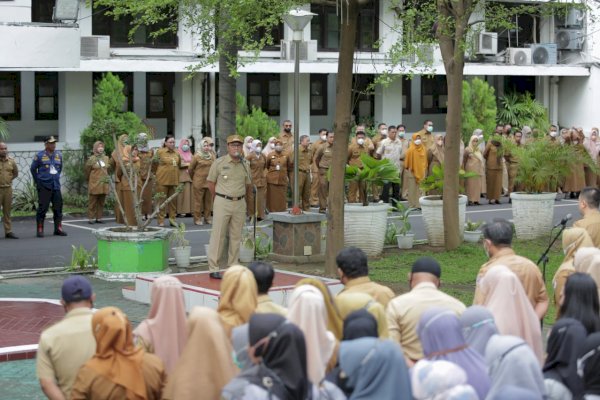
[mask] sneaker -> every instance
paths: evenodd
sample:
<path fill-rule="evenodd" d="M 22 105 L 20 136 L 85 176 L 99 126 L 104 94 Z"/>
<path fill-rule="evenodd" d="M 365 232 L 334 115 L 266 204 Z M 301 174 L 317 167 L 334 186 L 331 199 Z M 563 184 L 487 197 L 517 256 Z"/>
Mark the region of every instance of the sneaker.
<path fill-rule="evenodd" d="M 211 272 L 209 275 L 210 278 L 215 279 L 219 279 L 219 280 L 223 278 L 223 277 L 222 273 L 217 271 L 218 272 Z"/>
<path fill-rule="evenodd" d="M 95 223 L 94 220 L 88 220 L 88 224 L 94 224 Z"/>
<path fill-rule="evenodd" d="M 212 219 L 206 218 L 205 219 L 205 223 L 211 225 L 212 225 Z"/>

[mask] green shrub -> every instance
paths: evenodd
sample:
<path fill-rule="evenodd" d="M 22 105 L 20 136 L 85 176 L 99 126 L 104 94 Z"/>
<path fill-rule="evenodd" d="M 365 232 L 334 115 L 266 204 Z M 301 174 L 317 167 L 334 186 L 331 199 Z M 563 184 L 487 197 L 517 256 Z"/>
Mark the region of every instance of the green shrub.
<path fill-rule="evenodd" d="M 476 78 L 471 81 L 463 81 L 463 100 L 462 123 L 462 136 L 464 143 L 468 143 L 475 129 L 482 129 L 486 138 L 493 132 L 495 128 L 497 111 L 496 98 L 493 88 L 486 82 L 478 78 Z"/>
<path fill-rule="evenodd" d="M 38 203 L 38 198 L 37 189 L 33 181 L 29 181 L 20 189 L 15 190 L 13 194 L 13 202 L 12 207 L 13 211 L 27 212 L 36 210 Z"/>
<path fill-rule="evenodd" d="M 498 123 L 506 124 L 510 124 L 514 127 L 519 127 L 528 126 L 536 129 L 542 132 L 548 132 L 550 124 L 547 110 L 544 105 L 533 98 L 530 93 L 520 94 L 512 92 L 500 98 L 500 108 L 498 109 L 497 118 Z"/>
<path fill-rule="evenodd" d="M 87 181 L 85 174 L 85 166 L 86 158 L 84 152 L 80 150 L 75 150 L 68 147 L 68 144 L 62 153 L 63 157 L 63 172 L 67 182 L 67 186 L 70 192 L 74 192 L 77 194 L 86 193 Z"/>
<path fill-rule="evenodd" d="M 280 131 L 277 122 L 270 117 L 259 108 L 252 107 L 249 113 L 248 108 L 245 98 L 241 94 L 237 93 L 236 95 L 237 109 L 238 111 L 236 117 L 236 128 L 237 134 L 244 136 L 251 136 L 262 141 L 263 145 L 265 145 L 270 137 L 279 135 Z"/>

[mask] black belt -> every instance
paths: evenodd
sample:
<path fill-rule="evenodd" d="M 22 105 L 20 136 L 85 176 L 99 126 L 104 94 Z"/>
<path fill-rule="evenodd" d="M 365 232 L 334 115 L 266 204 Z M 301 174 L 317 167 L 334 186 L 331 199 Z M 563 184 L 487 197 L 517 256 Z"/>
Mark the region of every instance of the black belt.
<path fill-rule="evenodd" d="M 299 172 L 307 173 L 311 172 L 309 170 L 305 170 L 299 169 Z"/>
<path fill-rule="evenodd" d="M 237 197 L 228 196 L 223 194 L 217 193 L 216 194 L 216 195 L 225 199 L 233 201 L 236 201 L 244 199 L 245 195 L 244 195 Z"/>

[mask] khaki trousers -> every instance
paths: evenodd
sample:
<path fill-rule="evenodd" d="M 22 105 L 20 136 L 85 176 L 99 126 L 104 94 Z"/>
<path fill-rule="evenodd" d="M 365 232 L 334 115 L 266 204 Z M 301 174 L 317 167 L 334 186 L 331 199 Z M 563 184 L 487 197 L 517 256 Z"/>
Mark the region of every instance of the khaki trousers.
<path fill-rule="evenodd" d="M 242 230 L 244 225 L 246 214 L 246 203 L 245 199 L 234 201 L 225 199 L 217 195 L 214 200 L 213 224 L 209 242 L 208 259 L 209 270 L 212 272 L 218 271 L 220 268 L 218 261 L 222 253 L 225 249 L 225 237 L 229 237 L 227 265 L 221 267 L 228 267 L 238 263 L 242 234 Z"/>
<path fill-rule="evenodd" d="M 363 182 L 351 181 L 349 182 L 348 197 L 348 203 L 356 203 L 358 202 L 363 203 L 364 200 L 361 188 L 364 188 L 366 184 Z"/>
<path fill-rule="evenodd" d="M 261 219 L 265 219 L 266 200 L 267 186 L 257 187 L 256 198 L 256 213 L 257 217 Z M 254 208 L 255 206 L 254 201 L 254 195 L 251 189 L 247 191 L 246 203 L 247 205 L 247 214 L 249 217 L 253 217 L 255 212 Z"/>
<path fill-rule="evenodd" d="M 281 212 L 286 211 L 287 207 L 287 185 L 277 185 L 268 183 L 267 186 L 267 209 L 271 212 Z"/>
<path fill-rule="evenodd" d="M 88 194 L 88 220 L 94 220 L 94 219 L 98 220 L 102 219 L 103 214 L 103 210 L 105 202 L 106 196 L 105 194 Z"/>
<path fill-rule="evenodd" d="M 12 187 L 6 187 L 4 188 L 0 188 L 0 206 L 3 212 L 3 223 L 5 234 L 11 233 L 12 229 L 10 216 L 12 204 Z"/>
<path fill-rule="evenodd" d="M 327 179 L 327 169 L 320 169 L 319 174 L 319 211 L 324 211 L 327 209 L 327 205 L 329 186 L 329 182 Z"/>
<path fill-rule="evenodd" d="M 168 210 L 169 218 L 174 220 L 176 217 L 176 198 L 170 201 L 165 207 L 160 210 L 158 217 L 158 223 L 164 223 L 164 219 Z M 163 198 L 158 201 L 160 205 L 168 198 L 174 194 L 176 190 L 177 186 L 168 186 L 156 184 L 156 192 L 165 194 L 164 198 Z"/>
<path fill-rule="evenodd" d="M 402 193 L 402 197 L 407 200 L 408 196 L 409 175 L 408 172 L 404 169 L 403 168 L 401 173 L 402 181 L 402 189 L 401 187 Z"/>
<path fill-rule="evenodd" d="M 515 192 L 515 180 L 518 170 L 518 164 L 507 164 L 508 182 L 508 193 L 510 196 L 510 193 Z"/>
<path fill-rule="evenodd" d="M 310 204 L 315 205 L 319 203 L 319 189 L 320 185 L 319 176 L 319 169 L 313 163 L 311 166 L 311 176 L 310 199 Z"/>
<path fill-rule="evenodd" d="M 211 214 L 213 206 L 212 200 L 212 196 L 208 188 L 204 187 L 200 188 L 196 186 L 193 186 L 193 200 L 194 198 L 193 214 L 194 220 L 197 221 L 204 217 L 205 221 L 211 220 Z"/>
<path fill-rule="evenodd" d="M 309 172 L 298 171 L 299 177 L 299 184 L 298 188 L 299 192 L 299 198 L 301 205 L 302 210 L 306 211 L 310 211 L 310 200 L 311 182 L 311 178 Z"/>

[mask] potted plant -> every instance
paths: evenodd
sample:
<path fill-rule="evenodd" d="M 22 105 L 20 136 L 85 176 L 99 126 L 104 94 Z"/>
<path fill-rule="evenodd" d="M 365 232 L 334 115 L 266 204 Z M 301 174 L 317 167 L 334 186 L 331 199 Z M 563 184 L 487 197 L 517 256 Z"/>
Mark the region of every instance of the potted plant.
<path fill-rule="evenodd" d="M 243 230 L 240 249 L 239 261 L 243 263 L 249 263 L 254 260 L 255 242 L 252 230 L 245 228 Z"/>
<path fill-rule="evenodd" d="M 184 223 L 179 223 L 175 229 L 174 229 L 170 239 L 173 246 L 172 250 L 175 258 L 176 262 L 178 268 L 188 268 L 190 265 L 191 247 L 189 241 L 185 237 L 185 232 L 186 228 Z"/>
<path fill-rule="evenodd" d="M 479 229 L 482 224 L 482 221 L 476 221 L 474 222 L 469 219 L 465 222 L 464 233 L 464 241 L 471 243 L 476 243 L 479 241 L 482 232 Z"/>
<path fill-rule="evenodd" d="M 345 204 L 344 211 L 344 246 L 354 246 L 360 248 L 369 256 L 378 256 L 382 251 L 384 246 L 389 204 L 369 204 L 366 195 L 367 185 L 374 183 L 380 185 L 390 182 L 400 183 L 400 175 L 397 167 L 387 159 L 377 160 L 367 155 L 361 155 L 362 167 L 352 166 L 347 165 L 345 172 L 345 182 L 354 181 L 358 182 L 364 200 L 363 204 Z"/>
<path fill-rule="evenodd" d="M 418 200 L 421 206 L 423 219 L 425 226 L 429 244 L 432 246 L 443 246 L 445 242 L 444 232 L 443 209 L 443 199 L 442 195 L 431 195 L 427 196 L 423 196 Z M 421 181 L 420 186 L 423 191 L 428 192 L 434 190 L 443 194 L 444 178 L 444 169 L 443 164 L 433 166 L 431 174 Z M 464 237 L 464 228 L 467 200 L 467 196 L 460 194 L 458 203 L 459 207 L 459 229 L 461 238 Z M 465 172 L 462 168 L 459 171 L 459 179 L 467 179 L 471 177 L 477 176 L 477 174 L 472 172 Z"/>
<path fill-rule="evenodd" d="M 410 213 L 418 210 L 415 208 L 411 208 L 398 201 L 394 201 L 394 206 L 390 211 L 399 212 L 397 216 L 393 217 L 396 221 L 396 229 L 397 233 L 396 238 L 397 244 L 399 249 L 412 249 L 414 240 L 414 235 L 411 231 L 412 226 L 409 220 Z"/>
<path fill-rule="evenodd" d="M 513 218 L 516 234 L 519 239 L 531 239 L 547 235 L 551 229 L 554 215 L 554 203 L 556 196 L 555 190 L 575 166 L 582 163 L 597 174 L 600 170 L 585 150 L 581 150 L 577 146 L 561 145 L 546 138 L 529 141 L 525 144 L 518 146 L 507 140 L 503 140 L 502 146 L 506 147 L 510 154 L 518 160 L 518 168 L 515 183 L 523 191 L 510 193 L 512 206 Z"/>

